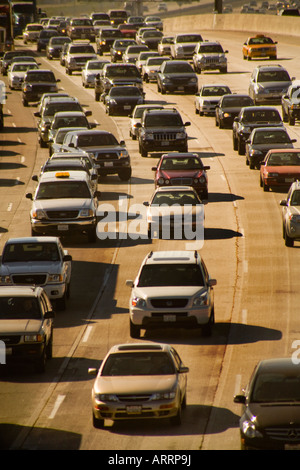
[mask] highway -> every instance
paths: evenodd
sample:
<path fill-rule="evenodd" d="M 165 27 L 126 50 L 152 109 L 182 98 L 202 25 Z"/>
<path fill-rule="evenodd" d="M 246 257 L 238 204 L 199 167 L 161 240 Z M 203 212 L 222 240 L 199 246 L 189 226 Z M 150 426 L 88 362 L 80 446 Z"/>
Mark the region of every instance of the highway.
<path fill-rule="evenodd" d="M 56 313 L 53 359 L 48 362 L 46 373 L 41 376 L 26 368 L 0 366 L 0 449 L 57 450 L 170 450 L 240 450 L 239 427 L 240 405 L 233 404 L 233 396 L 245 386 L 256 363 L 263 358 L 288 356 L 295 352 L 295 341 L 300 340 L 299 313 L 300 244 L 296 243 L 293 249 L 285 247 L 282 236 L 280 200 L 286 195 L 280 191 L 265 193 L 260 189 L 258 172 L 246 166 L 244 157 L 232 149 L 232 130 L 217 128 L 213 117 L 195 115 L 194 96 L 177 94 L 159 95 L 155 83 L 145 84 L 146 101 L 176 106 L 185 121 L 189 121 L 189 151 L 201 152 L 202 159 L 209 167 L 209 198 L 205 208 L 205 241 L 200 251 L 211 275 L 218 283 L 215 289 L 215 326 L 211 337 L 205 338 L 191 330 L 149 332 L 142 340 L 165 342 L 174 345 L 189 369 L 187 403 L 181 427 L 172 427 L 168 421 L 138 421 L 115 423 L 107 422 L 104 429 L 93 429 L 90 397 L 93 380 L 88 374 L 88 367 L 96 367 L 112 345 L 130 341 L 128 308 L 130 292 L 124 281 L 134 278 L 145 255 L 152 250 L 172 250 L 189 249 L 188 241 L 133 239 L 123 225 L 109 232 L 109 238 L 90 245 L 83 239 L 62 241 L 73 257 L 71 294 L 66 311 Z M 30 235 L 29 211 L 31 202 L 24 196 L 35 189 L 32 179 L 48 156 L 48 149 L 40 149 L 37 140 L 35 106 L 23 107 L 20 92 L 7 90 L 5 121 L 0 152 L 0 250 L 7 238 Z M 138 152 L 138 143 L 129 138 L 129 117 L 107 117 L 102 104 L 94 101 L 94 90 L 82 88 L 80 73 L 68 77 L 58 61 L 47 61 L 43 52 L 40 59 L 43 66 L 53 69 L 62 89 L 77 97 L 83 105 L 93 113 L 90 119 L 99 123 L 97 128 L 111 131 L 120 139 L 124 139 L 132 159 L 133 175 L 129 182 L 120 182 L 117 176 L 109 176 L 99 182 L 98 188 L 102 194 L 99 203 L 112 204 L 118 211 L 120 198 L 131 207 L 149 199 L 154 189 L 152 168 L 158 160 L 158 154 L 143 159 Z M 228 75 L 208 72 L 199 75 L 199 83 L 225 83 L 235 92 L 247 92 L 250 75 L 255 65 L 269 61 L 242 61 L 242 46 L 247 34 L 203 31 L 204 38 L 219 40 L 228 52 Z M 290 40 L 278 35 L 278 60 L 293 77 L 300 77 L 299 47 Z M 295 146 L 300 147 L 300 128 L 297 122 L 293 127 L 287 126 L 291 137 L 297 139 Z"/>

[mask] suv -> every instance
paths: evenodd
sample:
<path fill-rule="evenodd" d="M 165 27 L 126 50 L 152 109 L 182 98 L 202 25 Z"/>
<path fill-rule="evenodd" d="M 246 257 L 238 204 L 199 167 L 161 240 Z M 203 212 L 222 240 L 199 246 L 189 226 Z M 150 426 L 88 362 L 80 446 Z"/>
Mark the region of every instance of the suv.
<path fill-rule="evenodd" d="M 216 284 L 216 280 L 210 278 L 205 263 L 197 251 L 162 251 L 160 252 L 150 252 L 144 259 L 135 281 L 127 280 L 126 285 L 132 288 L 130 300 L 130 335 L 134 338 L 139 338 L 141 329 L 162 328 L 202 328 L 204 335 L 210 335 L 212 326 L 214 322 L 214 295 L 213 288 Z"/>
<path fill-rule="evenodd" d="M 70 295 L 71 267 L 72 258 L 63 247 L 58 237 L 23 237 L 9 239 L 4 246 L 1 259 L 0 272 L 0 286 L 21 285 L 37 285 L 43 287 L 50 300 L 54 300 L 61 310 L 66 308 L 66 298 Z"/>
<path fill-rule="evenodd" d="M 83 68 L 89 60 L 97 60 L 97 55 L 93 47 L 89 42 L 77 43 L 73 43 L 69 43 L 66 51 L 65 56 L 64 62 L 67 74 L 71 76 L 74 71 L 79 71 L 81 72 Z"/>
<path fill-rule="evenodd" d="M 65 137 L 61 150 L 64 152 L 72 152 L 76 151 L 81 152 L 83 151 L 88 153 L 93 159 L 95 161 L 99 176 L 105 176 L 109 174 L 117 174 L 122 181 L 126 181 L 130 179 L 131 175 L 131 165 L 130 156 L 125 146 L 125 142 L 123 141 L 118 142 L 115 136 L 111 133 L 107 131 L 94 130 L 79 131 L 69 132 Z"/>
<path fill-rule="evenodd" d="M 92 22 L 89 18 L 80 17 L 78 18 L 72 18 L 68 24 L 67 29 L 67 35 L 72 39 L 70 40 L 79 39 L 88 39 L 91 41 L 95 41 L 95 31 Z"/>
<path fill-rule="evenodd" d="M 145 110 L 144 112 L 140 123 L 137 123 L 139 144 L 139 151 L 142 157 L 147 157 L 148 152 L 157 152 L 169 150 L 172 150 L 180 152 L 188 152 L 188 138 L 185 127 L 190 125 L 190 122 L 183 123 L 180 113 L 175 109 Z"/>
<path fill-rule="evenodd" d="M 64 236 L 72 234 L 87 234 L 89 242 L 95 242 L 97 239 L 96 229 L 97 225 L 96 212 L 98 204 L 98 192 L 93 193 L 89 175 L 85 172 L 73 171 L 67 172 L 47 172 L 42 174 L 37 187 L 35 194 L 27 193 L 26 197 L 32 200 L 32 207 L 30 213 L 31 229 L 33 237 L 37 234 L 45 235 L 50 234 L 58 236 Z"/>
<path fill-rule="evenodd" d="M 36 70 L 28 70 L 25 75 L 22 87 L 22 101 L 24 106 L 28 106 L 28 102 L 38 102 L 44 93 L 51 92 L 57 92 L 58 90 L 57 83 L 60 82 L 60 79 L 56 79 L 54 74 L 52 70 L 44 69 L 40 69 Z"/>
<path fill-rule="evenodd" d="M 51 303 L 43 289 L 41 287 L 25 286 L 11 286 L 9 287 L 1 287 L 0 294 L 0 342 L 5 343 L 5 351 L 6 363 L 16 363 L 20 362 L 33 364 L 38 372 L 45 372 L 46 360 L 52 358 L 53 332 L 53 319 L 55 315 L 52 309 Z"/>
<path fill-rule="evenodd" d="M 198 92 L 198 78 L 192 67 L 190 63 L 184 60 L 172 60 L 168 61 L 164 61 L 157 72 L 157 91 L 164 95 L 167 91 L 172 92 L 177 91 L 182 92 L 186 92 L 194 94 Z"/>
<path fill-rule="evenodd" d="M 103 70 L 101 74 L 95 78 L 95 100 L 98 102 L 102 94 L 107 94 L 111 88 L 116 85 L 133 85 L 139 88 L 142 93 L 143 89 L 143 82 L 138 69 L 135 64 L 113 64 L 109 63 L 104 65 Z"/>
<path fill-rule="evenodd" d="M 280 204 L 282 207 L 282 217 L 283 237 L 285 241 L 285 246 L 291 247 L 294 245 L 294 241 L 300 241 L 300 181 L 295 181 L 291 186 L 288 192 L 286 200 L 281 200 Z"/>
<path fill-rule="evenodd" d="M 239 155 L 244 155 L 246 142 L 254 128 L 265 127 L 284 127 L 280 114 L 276 108 L 272 106 L 250 106 L 248 107 L 243 107 L 239 113 L 238 117 L 234 118 L 233 127 L 233 149 L 238 151 Z"/>
<path fill-rule="evenodd" d="M 205 70 L 218 70 L 223 73 L 227 73 L 227 59 L 225 55 L 229 52 L 224 50 L 219 42 L 206 42 L 201 42 L 196 46 L 195 51 L 193 56 L 193 60 L 194 68 L 195 72 L 200 73 Z"/>
<path fill-rule="evenodd" d="M 195 48 L 199 42 L 203 41 L 201 34 L 186 33 L 183 33 L 175 35 L 174 40 L 170 46 L 170 54 L 173 59 L 185 59 L 192 60 L 194 54 Z"/>
<path fill-rule="evenodd" d="M 273 104 L 281 104 L 282 95 L 285 94 L 288 88 L 292 83 L 293 78 L 291 79 L 287 70 L 278 64 L 279 65 L 261 65 L 256 67 L 253 71 L 251 75 L 248 93 L 253 100 L 255 104 L 264 104 L 268 103 Z"/>

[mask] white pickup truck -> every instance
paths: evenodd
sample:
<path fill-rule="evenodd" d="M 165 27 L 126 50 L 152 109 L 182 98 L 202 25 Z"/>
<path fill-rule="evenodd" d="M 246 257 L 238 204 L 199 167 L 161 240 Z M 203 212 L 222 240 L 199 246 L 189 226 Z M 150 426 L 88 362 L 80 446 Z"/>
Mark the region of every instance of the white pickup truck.
<path fill-rule="evenodd" d="M 63 310 L 66 308 L 66 300 L 69 296 L 70 292 L 71 270 L 71 264 L 72 258 L 63 247 L 58 237 L 24 237 L 20 238 L 11 238 L 5 244 L 2 254 L 0 268 L 0 286 L 11 286 L 15 285 L 20 286 L 39 286 L 43 288 L 51 301 L 55 301 L 58 309 Z"/>

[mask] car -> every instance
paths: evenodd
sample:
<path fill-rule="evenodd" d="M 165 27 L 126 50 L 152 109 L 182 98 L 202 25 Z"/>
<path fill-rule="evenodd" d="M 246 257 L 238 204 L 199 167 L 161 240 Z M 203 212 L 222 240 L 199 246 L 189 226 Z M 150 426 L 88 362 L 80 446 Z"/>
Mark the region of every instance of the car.
<path fill-rule="evenodd" d="M 35 70 L 40 68 L 36 62 L 14 62 L 9 68 L 7 74 L 8 81 L 8 85 L 10 89 L 16 89 L 20 90 L 22 87 L 22 82 L 23 84 L 25 73 L 26 75 L 27 70 Z"/>
<path fill-rule="evenodd" d="M 63 97 L 67 97 L 71 96 L 67 93 L 65 92 L 47 92 L 42 95 L 38 103 L 37 108 L 38 112 L 41 112 L 47 100 L 49 99 Z"/>
<path fill-rule="evenodd" d="M 244 107 L 249 106 L 253 106 L 254 104 L 253 100 L 246 94 L 240 94 L 226 94 L 221 97 L 215 109 L 215 125 L 221 129 L 224 128 L 228 128 L 232 129 L 234 118 L 237 117 L 240 111 Z"/>
<path fill-rule="evenodd" d="M 95 100 L 99 101 L 102 94 L 107 94 L 112 87 L 118 85 L 134 85 L 138 87 L 143 92 L 143 82 L 139 72 L 135 64 L 125 64 L 106 64 L 104 67 L 101 75 L 95 79 Z"/>
<path fill-rule="evenodd" d="M 67 34 L 72 40 L 83 39 L 87 39 L 91 41 L 95 41 L 95 31 L 92 22 L 89 18 L 81 17 L 74 17 L 70 19 L 67 25 Z"/>
<path fill-rule="evenodd" d="M 54 59 L 55 58 L 59 58 L 62 51 L 63 47 L 64 44 L 68 44 L 72 41 L 69 37 L 65 36 L 61 35 L 63 36 L 54 36 L 50 38 L 49 42 L 46 47 L 46 57 L 50 60 Z"/>
<path fill-rule="evenodd" d="M 128 16 L 129 16 L 127 11 L 122 9 L 112 9 L 108 12 L 110 20 L 110 21 L 112 25 L 117 26 L 120 24 L 126 23 Z"/>
<path fill-rule="evenodd" d="M 37 40 L 39 36 L 40 31 L 44 30 L 43 29 L 43 26 L 39 23 L 30 23 L 28 24 L 27 24 L 23 32 L 23 40 L 24 44 L 27 44 L 29 42 L 37 42 Z"/>
<path fill-rule="evenodd" d="M 9 67 L 14 60 L 15 58 L 23 56 L 29 56 L 29 51 L 27 50 L 15 50 L 11 51 L 6 51 L 3 56 L 1 62 L 1 72 L 3 76 L 6 76 Z"/>
<path fill-rule="evenodd" d="M 202 35 L 197 33 L 196 34 L 192 33 L 178 33 L 180 34 L 175 34 L 173 42 L 170 45 L 170 53 L 171 57 L 175 60 L 192 60 L 194 54 L 195 48 L 198 43 L 203 41 Z"/>
<path fill-rule="evenodd" d="M 131 15 L 133 16 L 129 16 L 126 22 L 126 23 L 130 25 L 134 25 L 135 27 L 140 28 L 144 26 L 144 24 L 145 18 L 142 16 L 135 16 Z"/>
<path fill-rule="evenodd" d="M 36 70 L 29 70 L 26 72 L 22 86 L 22 102 L 24 107 L 29 105 L 30 102 L 38 102 L 44 93 L 49 92 L 57 92 L 58 90 L 57 84 L 61 80 L 56 78 L 52 70 L 48 69 L 40 69 Z"/>
<path fill-rule="evenodd" d="M 193 188 L 201 198 L 203 200 L 208 198 L 208 177 L 206 172 L 210 169 L 210 166 L 203 165 L 201 158 L 195 153 L 177 153 L 163 154 L 158 162 L 157 166 L 153 167 L 151 171 L 155 171 L 154 182 L 155 188 L 162 187 L 169 187 L 185 185 Z"/>
<path fill-rule="evenodd" d="M 242 404 L 242 414 L 240 420 L 240 441 L 242 450 L 284 450 L 299 449 L 300 439 L 298 430 L 300 425 L 299 404 L 299 364 L 291 357 L 276 357 L 259 361 L 252 373 L 249 381 L 242 393 L 234 396 L 234 403 Z"/>
<path fill-rule="evenodd" d="M 186 407 L 187 395 L 187 374 L 189 370 L 183 363 L 177 351 L 171 346 L 166 344 L 145 342 L 147 343 L 128 343 L 115 345 L 111 348 L 102 362 L 99 369 L 89 368 L 89 375 L 97 375 L 92 390 L 92 419 L 94 428 L 104 428 L 105 419 L 116 421 L 120 420 L 147 419 L 169 419 L 172 425 L 181 425 L 182 411 Z"/>
<path fill-rule="evenodd" d="M 286 93 L 282 96 L 281 101 L 281 106 L 283 122 L 288 122 L 289 125 L 295 125 L 295 122 L 300 120 L 300 80 L 294 80 L 292 85 L 288 89 Z"/>
<path fill-rule="evenodd" d="M 190 63 L 184 60 L 172 60 L 168 61 L 164 61 L 157 72 L 157 89 L 161 94 L 165 94 L 167 92 L 175 92 L 175 91 L 195 94 L 198 89 L 198 80 L 197 76 L 192 67 Z"/>
<path fill-rule="evenodd" d="M 107 60 L 88 60 L 82 70 L 82 86 L 86 88 L 91 87 L 89 88 L 94 88 L 95 86 L 95 79 L 97 75 L 101 73 L 105 64 L 110 62 Z"/>
<path fill-rule="evenodd" d="M 146 27 L 153 27 L 160 31 L 164 30 L 163 29 L 163 22 L 161 18 L 159 16 L 149 15 L 150 16 L 146 16 L 145 19 L 144 23 Z"/>
<path fill-rule="evenodd" d="M 51 101 L 47 100 L 44 106 L 40 112 L 35 112 L 34 115 L 39 118 L 37 127 L 38 133 L 38 140 L 41 148 L 44 148 L 48 146 L 49 138 L 49 132 L 56 113 L 61 112 L 80 112 L 85 114 L 85 116 L 89 116 L 93 113 L 90 111 L 84 111 L 82 107 L 77 98 L 73 97 L 62 97 L 58 98 L 52 97 Z"/>
<path fill-rule="evenodd" d="M 280 105 L 282 96 L 284 95 L 294 79 L 290 77 L 289 73 L 284 67 L 279 64 L 275 65 L 258 65 L 253 71 L 251 75 L 248 92 L 249 96 L 253 99 L 255 105 L 266 104 Z"/>
<path fill-rule="evenodd" d="M 111 61 L 113 63 L 122 60 L 124 51 L 126 50 L 128 46 L 133 45 L 137 45 L 135 39 L 129 39 L 124 38 L 124 39 L 115 39 L 110 49 Z"/>
<path fill-rule="evenodd" d="M 217 84 L 205 84 L 200 86 L 199 91 L 196 92 L 194 101 L 195 111 L 196 114 L 199 114 L 199 116 L 215 114 L 216 108 L 222 96 L 224 95 L 233 94 L 228 86 L 224 84 L 220 84 L 216 83 Z"/>
<path fill-rule="evenodd" d="M 118 30 L 122 33 L 122 37 L 131 39 L 135 39 L 136 33 L 138 27 L 133 24 L 124 23 L 117 26 Z"/>
<path fill-rule="evenodd" d="M 263 58 L 267 57 L 272 60 L 277 60 L 277 41 L 274 41 L 269 37 L 262 34 L 257 34 L 259 35 L 249 37 L 243 45 L 242 50 L 243 60 L 250 60 L 254 58 Z"/>
<path fill-rule="evenodd" d="M 123 59 L 123 63 L 128 64 L 135 64 L 140 52 L 147 51 L 151 50 L 145 45 L 131 45 L 126 48 L 126 49 L 123 54 L 122 61 Z"/>
<path fill-rule="evenodd" d="M 131 163 L 130 156 L 123 140 L 119 142 L 113 134 L 107 131 L 93 130 L 88 130 L 84 131 L 77 131 L 66 134 L 62 147 L 63 152 L 85 151 L 93 158 L 97 167 L 99 177 L 111 174 L 117 174 L 122 181 L 126 181 L 130 179 L 131 175 Z"/>
<path fill-rule="evenodd" d="M 214 287 L 218 281 L 211 278 L 209 274 L 203 258 L 197 251 L 184 250 L 176 251 L 152 251 L 146 255 L 134 281 L 127 279 L 126 284 L 131 290 L 129 305 L 130 315 L 130 336 L 135 339 L 140 337 L 141 329 L 148 330 L 157 328 L 161 329 L 184 328 L 201 329 L 203 334 L 209 336 L 215 321 L 214 306 Z"/>
<path fill-rule="evenodd" d="M 174 36 L 166 35 L 164 35 L 161 39 L 161 40 L 158 44 L 157 49 L 159 54 L 164 56 L 165 55 L 170 55 L 171 51 L 171 46 L 169 45 L 173 44 L 174 40 Z"/>
<path fill-rule="evenodd" d="M 151 81 L 156 82 L 157 80 L 157 74 L 163 62 L 171 60 L 170 57 L 164 56 L 156 56 L 154 57 L 150 57 L 146 60 L 144 66 L 143 64 L 141 74 L 143 79 L 147 84 Z"/>
<path fill-rule="evenodd" d="M 280 201 L 280 205 L 282 206 L 282 217 L 283 237 L 285 241 L 285 245 L 288 247 L 293 247 L 295 241 L 300 241 L 300 184 L 299 179 L 291 184 L 286 199 Z"/>
<path fill-rule="evenodd" d="M 247 106 L 242 108 L 238 116 L 234 118 L 233 127 L 233 149 L 238 151 L 238 155 L 245 155 L 246 143 L 251 133 L 254 128 L 265 127 L 266 125 L 274 127 L 284 127 L 280 113 L 275 106 Z"/>
<path fill-rule="evenodd" d="M 141 123 L 141 118 L 144 111 L 150 109 L 164 109 L 163 105 L 141 104 L 137 105 L 136 105 L 132 112 L 133 113 L 129 116 L 130 118 L 130 123 L 129 134 L 132 139 L 132 140 L 136 140 L 138 135 L 138 130 L 137 123 Z"/>
<path fill-rule="evenodd" d="M 157 29 L 153 26 L 144 26 L 142 27 L 141 27 L 137 30 L 135 38 L 138 44 L 142 34 L 146 31 L 156 31 Z"/>
<path fill-rule="evenodd" d="M 60 152 L 62 144 L 63 144 L 64 138 L 67 133 L 70 132 L 77 130 L 81 130 L 88 129 L 88 127 L 61 127 L 63 128 L 56 129 L 48 133 L 48 138 L 49 156 L 56 152 Z"/>
<path fill-rule="evenodd" d="M 297 141 L 296 139 L 291 139 L 286 129 L 281 127 L 262 127 L 253 129 L 248 140 L 246 142 L 246 164 L 249 165 L 250 169 L 254 169 L 255 168 L 260 169 L 260 165 L 269 150 L 277 148 L 282 149 L 288 149 L 294 147 L 293 143 Z"/>
<path fill-rule="evenodd" d="M 163 37 L 163 33 L 161 31 L 157 30 L 151 30 L 149 31 L 145 31 L 142 35 L 139 40 L 139 44 L 148 46 L 150 50 L 154 50 L 157 51 L 158 47 L 158 45 Z"/>
<path fill-rule="evenodd" d="M 70 42 L 67 47 L 64 60 L 66 72 L 68 75 L 72 75 L 73 72 L 77 71 L 82 72 L 82 70 L 88 61 L 93 60 L 97 60 L 98 58 L 95 52 L 93 45 L 88 42 L 80 43 L 76 43 Z"/>
<path fill-rule="evenodd" d="M 273 149 L 268 152 L 260 166 L 260 185 L 264 191 L 269 191 L 269 189 L 286 187 L 288 189 L 295 180 L 300 180 L 300 149 L 295 148 L 293 149 Z"/>
<path fill-rule="evenodd" d="M 63 311 L 66 307 L 66 300 L 70 295 L 70 289 L 72 269 L 72 257 L 64 248 L 58 237 L 19 237 L 8 239 L 4 245 L 1 257 L 0 272 L 0 291 L 2 286 L 25 285 L 35 285 L 43 288 L 51 302 L 55 302 L 56 306 Z"/>
<path fill-rule="evenodd" d="M 109 20 L 109 16 L 108 13 L 102 12 L 93 12 L 90 16 L 90 18 L 94 24 L 95 21 L 104 20 Z M 110 25 L 110 22 L 109 23 Z"/>
<path fill-rule="evenodd" d="M 222 45 L 217 41 L 203 41 L 198 43 L 195 49 L 193 56 L 193 61 L 194 69 L 196 73 L 200 73 L 206 70 L 218 70 L 222 73 L 227 73 L 227 61 L 226 54 L 228 53 L 228 49 L 224 51 Z"/>
<path fill-rule="evenodd" d="M 44 373 L 46 368 L 46 362 L 52 358 L 53 350 L 53 322 L 55 315 L 50 301 L 43 289 L 37 286 L 11 286 L 0 288 L 0 342 L 5 345 L 5 353 L 6 365 L 14 364 L 33 365 L 35 369 L 38 373 Z"/>
<path fill-rule="evenodd" d="M 149 202 L 145 200 L 144 204 L 147 208 L 147 224 L 148 238 L 155 238 L 155 232 L 157 238 L 169 238 L 181 239 L 185 238 L 190 239 L 203 239 L 204 227 L 204 213 L 202 201 L 194 189 L 189 186 L 175 186 L 171 187 L 158 187 L 152 195 Z"/>
<path fill-rule="evenodd" d="M 39 34 L 37 41 L 37 52 L 42 52 L 40 51 L 46 50 L 46 48 L 51 38 L 58 35 L 58 33 L 56 29 L 42 29 Z"/>
<path fill-rule="evenodd" d="M 101 56 L 102 54 L 106 52 L 110 52 L 110 50 L 115 40 L 119 40 L 124 39 L 124 38 L 121 31 L 115 28 L 111 27 L 109 28 L 105 27 L 100 30 L 98 35 L 96 38 L 96 46 L 97 54 Z"/>
<path fill-rule="evenodd" d="M 158 52 L 149 50 L 148 51 L 144 51 L 140 52 L 137 59 L 135 63 L 140 73 L 142 72 L 142 68 L 143 66 L 146 62 L 149 57 L 159 57 L 159 56 Z"/>
<path fill-rule="evenodd" d="M 72 127 L 89 129 L 93 129 L 98 125 L 95 123 L 90 123 L 87 119 L 86 113 L 81 111 L 63 111 L 55 113 L 55 114 L 50 127 L 48 136 L 49 142 L 53 141 L 55 137 L 58 130 L 63 127 Z"/>
<path fill-rule="evenodd" d="M 90 177 L 85 171 L 73 171 L 68 172 L 46 172 L 41 175 L 38 185 L 34 194 L 30 193 L 26 193 L 26 197 L 32 201 L 32 206 L 30 212 L 30 219 L 32 236 L 41 235 L 50 235 L 64 237 L 71 235 L 78 235 L 82 234 L 87 236 L 89 242 L 94 243 L 97 239 L 97 219 L 96 214 L 98 203 L 99 191 L 93 192 Z"/>
<path fill-rule="evenodd" d="M 147 157 L 149 152 L 157 152 L 161 151 L 166 152 L 166 148 L 170 151 L 188 152 L 188 137 L 185 128 L 190 125 L 190 121 L 184 123 L 180 114 L 176 108 L 165 109 L 157 110 L 148 110 L 143 113 L 141 120 L 141 122 L 136 124 L 138 129 L 139 151 L 142 157 Z"/>
<path fill-rule="evenodd" d="M 104 104 L 107 115 L 130 115 L 135 106 L 144 103 L 144 96 L 141 92 L 139 88 L 135 86 L 126 85 L 124 86 L 115 86 L 111 88 L 109 92 L 105 95 L 104 100 Z"/>

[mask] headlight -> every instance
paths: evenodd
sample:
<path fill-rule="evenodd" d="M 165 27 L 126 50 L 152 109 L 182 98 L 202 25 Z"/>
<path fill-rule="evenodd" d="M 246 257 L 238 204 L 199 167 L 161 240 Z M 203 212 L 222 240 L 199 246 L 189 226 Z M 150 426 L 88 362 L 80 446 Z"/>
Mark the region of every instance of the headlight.
<path fill-rule="evenodd" d="M 197 78 L 194 77 L 190 79 L 190 83 L 196 83 L 197 82 Z"/>
<path fill-rule="evenodd" d="M 119 155 L 120 158 L 127 158 L 128 156 L 129 155 L 127 150 L 124 150 L 120 152 Z"/>
<path fill-rule="evenodd" d="M 290 215 L 290 217 L 289 218 L 292 223 L 300 223 L 300 215 L 299 215 L 293 214 L 295 215 Z"/>
<path fill-rule="evenodd" d="M 115 402 L 119 400 L 118 399 L 116 395 L 112 394 L 95 394 L 95 400 L 100 401 L 107 402 L 111 402 L 111 401 Z"/>
<path fill-rule="evenodd" d="M 41 209 L 36 209 L 38 210 L 33 211 L 31 215 L 32 215 L 32 218 L 40 220 L 48 218 L 47 217 L 46 213 L 45 211 Z"/>
<path fill-rule="evenodd" d="M 147 133 L 149 132 L 145 133 L 143 136 L 143 139 L 150 139 L 148 140 L 152 139 L 150 140 L 154 139 L 154 137 L 153 133 Z"/>
<path fill-rule="evenodd" d="M 135 296 L 132 300 L 132 306 L 134 307 L 141 308 L 145 308 L 146 306 L 146 301 L 144 299 L 136 297 Z"/>
<path fill-rule="evenodd" d="M 29 84 L 25 84 L 24 89 L 25 92 L 28 92 L 32 90 L 32 86 Z"/>
<path fill-rule="evenodd" d="M 25 335 L 24 338 L 24 342 L 42 342 L 43 340 L 43 336 L 39 334 L 35 334 L 37 335 Z"/>
<path fill-rule="evenodd" d="M 79 213 L 79 217 L 93 217 L 94 213 L 92 209 L 81 209 Z"/>
<path fill-rule="evenodd" d="M 176 134 L 176 139 L 184 139 L 185 137 L 185 133 L 183 132 L 179 132 L 177 133 Z"/>
<path fill-rule="evenodd" d="M 175 399 L 176 395 L 176 392 L 174 391 L 171 391 L 167 392 L 163 392 L 159 393 L 159 392 L 153 394 L 150 398 L 150 400 L 154 401 L 157 400 L 171 400 Z"/>
<path fill-rule="evenodd" d="M 10 276 L 6 275 L 8 276 L 1 276 L 0 279 L 1 284 L 12 284 L 12 280 L 11 280 Z"/>
<path fill-rule="evenodd" d="M 263 437 L 261 433 L 257 430 L 256 431 L 255 423 L 251 421 L 247 420 L 243 422 L 242 427 L 242 431 L 246 437 L 250 438 L 259 438 Z"/>
<path fill-rule="evenodd" d="M 250 155 L 253 156 L 258 156 L 262 155 L 262 152 L 258 150 L 254 149 L 253 148 L 250 152 Z"/>
<path fill-rule="evenodd" d="M 61 274 L 50 274 L 48 277 L 48 282 L 51 283 L 55 283 L 62 282 L 63 280 L 63 278 Z"/>
<path fill-rule="evenodd" d="M 209 299 L 208 292 L 205 292 L 200 295 L 196 297 L 195 298 L 193 302 L 194 307 L 195 306 L 199 306 L 208 305 L 209 303 Z"/>

